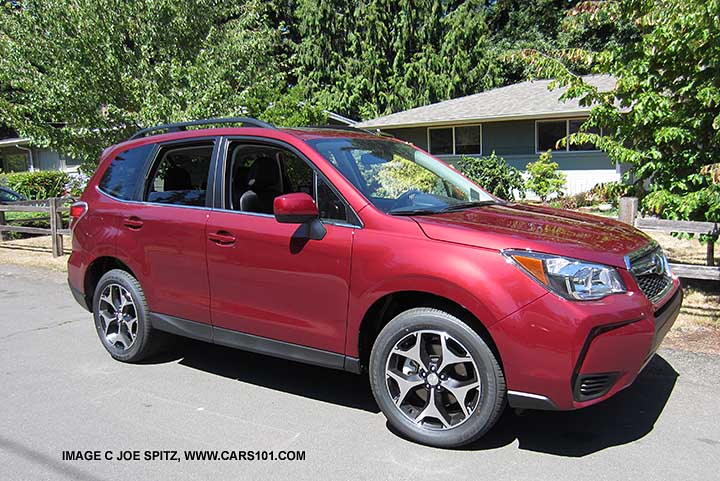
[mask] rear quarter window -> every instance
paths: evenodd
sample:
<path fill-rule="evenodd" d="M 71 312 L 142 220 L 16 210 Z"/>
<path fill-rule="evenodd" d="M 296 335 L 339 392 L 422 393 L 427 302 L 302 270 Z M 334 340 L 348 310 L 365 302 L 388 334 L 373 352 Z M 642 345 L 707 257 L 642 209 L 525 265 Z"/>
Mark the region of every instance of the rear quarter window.
<path fill-rule="evenodd" d="M 125 200 L 132 200 L 134 199 L 138 184 L 142 181 L 141 177 L 143 173 L 146 160 L 153 149 L 154 144 L 147 144 L 135 148 L 129 149 L 120 153 L 112 160 L 110 165 L 103 175 L 98 187 L 104 192 L 115 197 Z"/>

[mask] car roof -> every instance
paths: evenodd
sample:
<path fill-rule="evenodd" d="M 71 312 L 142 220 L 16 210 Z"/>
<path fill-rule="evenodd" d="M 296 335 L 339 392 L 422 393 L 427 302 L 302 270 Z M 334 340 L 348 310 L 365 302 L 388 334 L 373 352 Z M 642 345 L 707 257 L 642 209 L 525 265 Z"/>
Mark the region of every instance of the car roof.
<path fill-rule="evenodd" d="M 102 152 L 102 159 L 114 153 L 124 151 L 130 148 L 156 142 L 163 142 L 204 137 L 242 135 L 265 135 L 273 139 L 273 133 L 280 133 L 297 138 L 303 142 L 326 138 L 345 138 L 382 139 L 401 142 L 393 137 L 379 135 L 367 130 L 341 126 L 335 127 L 308 127 L 268 128 L 254 127 L 220 127 L 182 130 L 178 130 L 133 138 L 108 147 Z"/>

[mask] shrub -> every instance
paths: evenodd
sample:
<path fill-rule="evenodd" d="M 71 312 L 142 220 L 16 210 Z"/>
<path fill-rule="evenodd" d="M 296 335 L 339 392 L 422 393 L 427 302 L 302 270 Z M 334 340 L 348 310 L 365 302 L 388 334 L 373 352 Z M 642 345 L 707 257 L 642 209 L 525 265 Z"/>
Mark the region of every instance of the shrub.
<path fill-rule="evenodd" d="M 64 185 L 64 189 L 65 193 L 73 197 L 80 197 L 85 189 L 90 178 L 87 174 L 80 172 L 76 172 L 78 173 L 69 174 L 68 178 L 68 182 Z"/>
<path fill-rule="evenodd" d="M 525 198 L 525 193 L 524 184 L 521 172 L 517 169 L 508 165 L 504 159 L 496 155 L 494 151 L 488 157 L 471 157 L 463 156 L 457 163 L 457 167 L 462 173 L 494 195 L 503 199 L 513 201 L 515 196 L 513 191 L 516 191 L 520 198 Z"/>
<path fill-rule="evenodd" d="M 559 165 L 551 160 L 551 150 L 540 154 L 538 161 L 527 164 L 527 169 L 529 176 L 525 183 L 526 188 L 536 193 L 543 203 L 550 197 L 555 194 L 559 197 L 563 196 L 563 189 L 565 185 L 565 175 L 557 170 Z"/>
<path fill-rule="evenodd" d="M 4 174 L 9 188 L 16 191 L 31 200 L 37 200 L 62 196 L 65 192 L 65 184 L 69 181 L 69 177 L 67 173 L 59 171 L 36 171 L 32 172 L 23 172 Z"/>

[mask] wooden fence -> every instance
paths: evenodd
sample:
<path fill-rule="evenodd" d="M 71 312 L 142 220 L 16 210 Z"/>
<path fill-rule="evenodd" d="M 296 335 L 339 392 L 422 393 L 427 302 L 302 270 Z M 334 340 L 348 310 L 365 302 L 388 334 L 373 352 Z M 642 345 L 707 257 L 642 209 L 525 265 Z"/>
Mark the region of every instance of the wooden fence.
<path fill-rule="evenodd" d="M 619 220 L 632 225 L 643 231 L 651 231 L 667 233 L 679 232 L 697 234 L 707 234 L 717 239 L 720 232 L 720 223 L 692 221 L 680 221 L 638 217 L 638 198 L 620 198 L 619 205 Z M 720 267 L 714 265 L 715 240 L 707 243 L 706 265 L 671 264 L 674 273 L 679 277 L 695 279 L 720 280 Z"/>
<path fill-rule="evenodd" d="M 67 223 L 62 214 L 69 213 L 70 206 L 76 199 L 68 197 L 63 198 L 53 198 L 42 200 L 13 202 L 9 204 L 0 204 L 0 241 L 3 241 L 3 232 L 16 232 L 30 234 L 50 235 L 52 240 L 52 252 L 54 257 L 64 256 L 63 236 L 69 236 L 71 233 L 69 229 L 64 227 Z M 35 217 L 27 219 L 12 220 L 13 225 L 9 224 L 5 217 L 7 212 L 20 212 L 47 213 L 48 217 Z M 22 224 L 33 223 L 31 222 L 44 221 L 49 222 L 50 228 L 31 227 Z"/>

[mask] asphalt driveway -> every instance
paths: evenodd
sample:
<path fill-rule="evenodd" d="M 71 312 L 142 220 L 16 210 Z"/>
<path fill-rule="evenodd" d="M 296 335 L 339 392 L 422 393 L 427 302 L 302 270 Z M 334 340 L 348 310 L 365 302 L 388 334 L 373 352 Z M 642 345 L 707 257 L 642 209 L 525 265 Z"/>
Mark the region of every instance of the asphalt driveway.
<path fill-rule="evenodd" d="M 142 365 L 126 365 L 111 360 L 97 339 L 90 315 L 74 303 L 61 273 L 0 264 L 0 480 L 76 479 L 81 480 L 140 479 L 382 479 L 405 480 L 510 479 L 515 480 L 718 479 L 720 468 L 720 357 L 662 349 L 632 387 L 602 405 L 571 413 L 530 413 L 520 417 L 509 411 L 485 439 L 463 450 L 442 450 L 411 444 L 389 430 L 370 393 L 366 378 L 191 341 L 179 341 L 168 352 Z M 145 451 L 176 452 L 181 458 L 185 451 L 304 451 L 304 461 L 144 459 Z M 63 451 L 105 452 L 139 451 L 141 460 L 63 460 Z"/>

